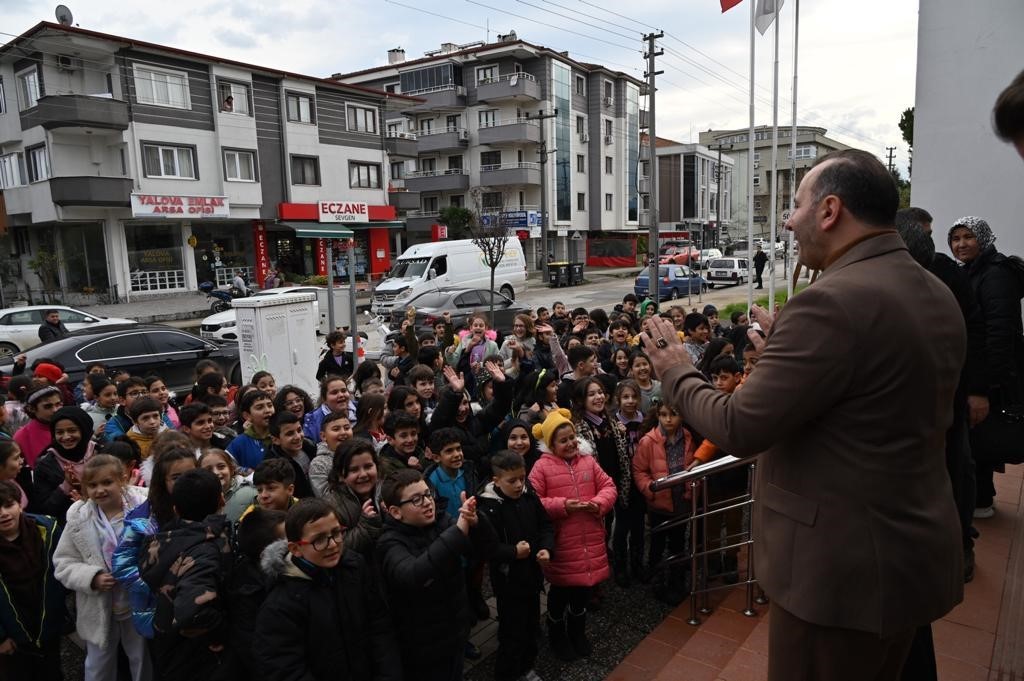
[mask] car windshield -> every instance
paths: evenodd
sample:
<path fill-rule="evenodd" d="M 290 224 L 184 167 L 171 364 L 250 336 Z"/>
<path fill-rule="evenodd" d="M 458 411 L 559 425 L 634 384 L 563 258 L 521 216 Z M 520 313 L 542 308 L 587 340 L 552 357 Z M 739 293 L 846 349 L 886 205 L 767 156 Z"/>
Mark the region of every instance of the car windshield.
<path fill-rule="evenodd" d="M 719 260 L 713 260 L 709 265 L 710 268 L 718 268 L 729 269 L 735 266 L 733 260 L 724 259 Z"/>
<path fill-rule="evenodd" d="M 407 259 L 401 259 L 396 262 L 389 274 L 390 278 L 406 279 L 421 278 L 426 271 L 430 258 L 409 258 Z"/>

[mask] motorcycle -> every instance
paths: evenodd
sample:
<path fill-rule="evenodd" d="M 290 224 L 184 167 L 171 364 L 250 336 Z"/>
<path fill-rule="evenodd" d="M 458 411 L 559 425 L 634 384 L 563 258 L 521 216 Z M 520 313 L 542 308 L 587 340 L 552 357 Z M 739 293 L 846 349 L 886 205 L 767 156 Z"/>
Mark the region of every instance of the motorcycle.
<path fill-rule="evenodd" d="M 199 284 L 198 288 L 201 292 L 206 294 L 208 299 L 213 300 L 209 309 L 215 314 L 231 309 L 233 296 L 228 292 L 217 289 L 214 282 L 206 281 Z"/>

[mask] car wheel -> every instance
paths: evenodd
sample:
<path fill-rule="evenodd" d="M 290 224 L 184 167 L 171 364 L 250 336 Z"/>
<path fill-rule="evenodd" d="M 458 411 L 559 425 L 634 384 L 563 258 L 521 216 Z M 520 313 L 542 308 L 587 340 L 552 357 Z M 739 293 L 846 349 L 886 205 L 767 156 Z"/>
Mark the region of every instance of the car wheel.
<path fill-rule="evenodd" d="M 514 291 L 512 287 L 508 285 L 503 285 L 499 291 L 503 295 L 511 300 L 515 301 L 515 295 Z"/>
<path fill-rule="evenodd" d="M 228 302 L 219 300 L 211 304 L 211 310 L 213 314 L 223 312 L 231 308 L 231 304 Z"/>
<path fill-rule="evenodd" d="M 19 348 L 15 345 L 11 343 L 3 342 L 0 345 L 0 357 L 14 356 L 19 353 Z"/>
<path fill-rule="evenodd" d="M 674 288 L 670 290 L 669 299 L 674 300 L 680 299 L 679 298 L 679 292 L 677 288 Z"/>

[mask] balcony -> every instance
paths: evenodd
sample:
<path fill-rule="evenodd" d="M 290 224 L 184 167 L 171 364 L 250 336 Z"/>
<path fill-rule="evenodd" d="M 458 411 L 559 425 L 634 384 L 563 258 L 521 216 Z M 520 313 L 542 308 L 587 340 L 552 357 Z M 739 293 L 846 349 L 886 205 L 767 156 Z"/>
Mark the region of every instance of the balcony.
<path fill-rule="evenodd" d="M 23 130 L 40 125 L 46 129 L 67 128 L 88 128 L 119 131 L 127 130 L 129 123 L 127 105 L 124 101 L 116 100 L 108 96 L 100 96 L 70 94 L 66 95 L 46 95 L 39 98 L 37 106 L 21 113 L 21 126 Z"/>
<path fill-rule="evenodd" d="M 400 211 L 409 211 L 418 209 L 420 205 L 420 192 L 404 190 L 398 190 L 396 191 L 389 191 L 388 195 L 389 205 L 394 207 Z"/>
<path fill-rule="evenodd" d="M 536 119 L 519 118 L 505 121 L 497 121 L 488 126 L 481 125 L 478 133 L 479 144 L 496 146 L 503 145 L 514 145 L 540 142 L 541 132 L 539 123 Z"/>
<path fill-rule="evenodd" d="M 477 99 L 479 103 L 492 103 L 505 101 L 528 102 L 537 102 L 541 99 L 540 86 L 532 75 L 521 72 L 503 75 L 497 78 L 482 81 L 477 84 Z"/>
<path fill-rule="evenodd" d="M 436 211 L 411 211 L 405 216 L 406 222 L 406 232 L 430 232 L 432 225 L 436 224 L 440 214 Z"/>
<path fill-rule="evenodd" d="M 452 111 L 464 109 L 466 105 L 466 91 L 464 86 L 452 84 L 447 84 L 439 86 L 406 92 L 401 94 L 427 100 L 423 103 L 404 109 L 402 113 L 409 115 L 439 111 Z"/>
<path fill-rule="evenodd" d="M 415 133 L 403 132 L 394 132 L 390 131 L 386 133 L 384 141 L 385 152 L 392 158 L 415 158 L 417 155 L 417 136 Z"/>
<path fill-rule="evenodd" d="M 54 177 L 49 180 L 51 195 L 53 203 L 62 206 L 130 207 L 130 197 L 133 181 L 129 178 L 115 177 L 77 176 L 75 177 Z"/>
<path fill-rule="evenodd" d="M 409 191 L 422 192 L 464 191 L 469 188 L 469 177 L 468 170 L 459 168 L 444 170 L 432 170 L 418 171 L 407 174 L 406 179 L 406 186 Z"/>
<path fill-rule="evenodd" d="M 540 163 L 521 162 L 505 164 L 489 165 L 480 166 L 480 179 L 481 185 L 489 186 L 512 185 L 539 185 L 541 181 Z"/>
<path fill-rule="evenodd" d="M 420 131 L 417 136 L 417 153 L 421 155 L 439 152 L 464 150 L 468 146 L 469 134 L 465 128 L 445 128 L 437 131 Z"/>

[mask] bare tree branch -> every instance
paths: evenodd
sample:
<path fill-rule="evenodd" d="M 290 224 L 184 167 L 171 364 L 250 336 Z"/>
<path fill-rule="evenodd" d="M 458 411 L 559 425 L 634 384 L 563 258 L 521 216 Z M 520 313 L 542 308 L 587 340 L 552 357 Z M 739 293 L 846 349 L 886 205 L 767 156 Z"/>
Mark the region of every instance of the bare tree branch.
<path fill-rule="evenodd" d="M 484 206 L 481 199 L 485 193 L 492 196 L 498 192 L 490 192 L 488 187 L 476 187 L 470 193 L 474 206 L 474 218 L 468 226 L 472 242 L 481 250 L 484 262 L 490 270 L 489 323 L 494 329 L 494 298 L 495 274 L 505 255 L 506 247 L 510 238 L 515 238 L 507 215 L 508 195 L 502 192 L 500 204 Z"/>

